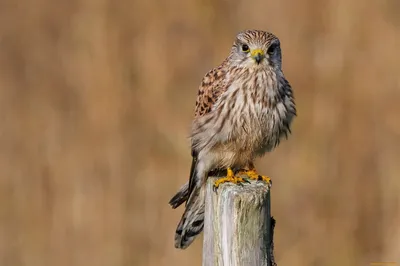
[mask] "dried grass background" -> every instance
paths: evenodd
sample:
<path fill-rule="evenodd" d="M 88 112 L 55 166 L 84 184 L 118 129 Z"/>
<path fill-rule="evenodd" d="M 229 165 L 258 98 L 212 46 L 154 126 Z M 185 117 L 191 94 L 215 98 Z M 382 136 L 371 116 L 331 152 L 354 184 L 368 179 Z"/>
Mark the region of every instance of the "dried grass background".
<path fill-rule="evenodd" d="M 293 125 L 293 135 L 272 153 L 257 161 L 258 169 L 273 178 L 273 214 L 277 220 L 275 243 L 278 265 L 365 265 L 378 261 L 400 261 L 400 24 L 398 0 L 301 0 L 264 1 L 260 0 L 172 0 L 168 1 L 108 0 L 2 0 L 0 4 L 0 266 L 106 266 L 201 265 L 201 236 L 185 252 L 173 248 L 174 231 L 183 209 L 172 210 L 166 202 L 188 178 L 191 160 L 188 136 L 198 86 L 203 74 L 226 58 L 236 32 L 249 28 L 269 30 L 281 38 L 283 52 L 283 68 L 294 89 L 299 114 Z"/>

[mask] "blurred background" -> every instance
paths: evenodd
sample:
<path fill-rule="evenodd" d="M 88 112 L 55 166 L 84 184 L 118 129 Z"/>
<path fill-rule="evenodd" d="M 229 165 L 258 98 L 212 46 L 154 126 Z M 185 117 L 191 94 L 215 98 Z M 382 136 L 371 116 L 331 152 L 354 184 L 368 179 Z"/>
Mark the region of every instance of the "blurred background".
<path fill-rule="evenodd" d="M 293 126 L 293 134 L 272 153 L 257 161 L 258 171 L 273 177 L 272 212 L 277 221 L 275 236 L 275 251 L 278 265 L 368 265 L 372 262 L 389 261 L 400 263 L 400 16 L 400 2 L 396 0 L 326 0 L 282 0 L 276 1 L 248 0 L 172 0 L 168 1 L 108 0 L 2 0 L 0 4 L 0 266 L 106 266 L 201 265 L 202 235 L 186 251 L 176 250 L 173 243 L 174 231 L 184 209 L 171 210 L 168 200 L 188 178 L 191 163 L 189 133 L 198 86 L 204 74 L 227 57 L 236 32 L 250 28 L 272 31 L 281 39 L 283 54 L 283 69 L 295 92 L 298 114 Z"/>

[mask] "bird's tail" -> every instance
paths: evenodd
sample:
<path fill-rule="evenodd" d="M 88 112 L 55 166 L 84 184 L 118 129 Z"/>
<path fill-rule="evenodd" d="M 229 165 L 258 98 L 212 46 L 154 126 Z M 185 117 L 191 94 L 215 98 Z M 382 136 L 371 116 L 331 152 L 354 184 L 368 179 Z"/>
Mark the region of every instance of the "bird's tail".
<path fill-rule="evenodd" d="M 194 186 L 197 173 L 196 169 L 197 167 L 197 157 L 194 156 L 192 159 L 191 170 L 190 169 L 189 181 L 181 187 L 177 193 L 172 198 L 169 202 L 169 203 L 172 207 L 174 209 L 178 207 L 183 203 L 188 200 L 190 196 Z"/>
<path fill-rule="evenodd" d="M 175 209 L 181 205 L 183 203 L 188 200 L 189 196 L 189 182 L 188 182 L 182 186 L 176 194 L 172 198 L 169 202 L 173 209 Z"/>
<path fill-rule="evenodd" d="M 185 202 L 185 210 L 177 227 L 175 235 L 175 247 L 177 248 L 184 249 L 188 247 L 199 233 L 203 230 L 204 222 L 205 196 L 205 189 L 203 185 L 199 185 L 199 181 L 198 179 L 201 174 L 198 177 L 198 164 L 197 157 L 193 156 L 189 182 L 182 186 L 176 194 L 170 201 L 169 204 L 174 208 L 176 208 Z"/>
<path fill-rule="evenodd" d="M 204 186 L 199 188 L 194 188 L 187 203 L 185 210 L 179 223 L 176 230 L 175 239 L 175 248 L 186 249 L 194 240 L 197 235 L 203 230 L 204 222 L 205 198 L 205 190 Z"/>

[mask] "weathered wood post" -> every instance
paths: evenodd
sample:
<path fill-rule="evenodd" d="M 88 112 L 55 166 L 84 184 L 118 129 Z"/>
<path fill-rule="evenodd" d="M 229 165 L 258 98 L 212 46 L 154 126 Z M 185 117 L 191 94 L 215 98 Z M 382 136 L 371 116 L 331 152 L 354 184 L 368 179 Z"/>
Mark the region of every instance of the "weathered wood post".
<path fill-rule="evenodd" d="M 264 182 L 258 181 L 253 181 L 249 184 L 244 184 L 243 186 L 227 183 L 220 186 L 217 191 L 213 191 L 213 184 L 217 178 L 209 178 L 207 185 L 205 213 L 204 235 L 203 250 L 203 266 L 272 266 L 276 265 L 273 252 L 273 234 L 275 222 L 271 215 L 270 186 Z"/>

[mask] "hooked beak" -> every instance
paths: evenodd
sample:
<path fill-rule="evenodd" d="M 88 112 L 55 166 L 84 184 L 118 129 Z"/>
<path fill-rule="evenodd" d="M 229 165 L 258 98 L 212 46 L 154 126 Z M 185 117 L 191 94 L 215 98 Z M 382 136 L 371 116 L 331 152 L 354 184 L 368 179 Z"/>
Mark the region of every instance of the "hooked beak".
<path fill-rule="evenodd" d="M 251 56 L 257 63 L 258 65 L 265 57 L 264 53 L 262 49 L 255 49 L 251 51 Z"/>

